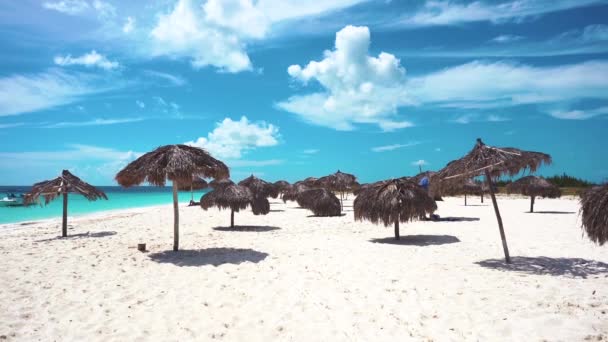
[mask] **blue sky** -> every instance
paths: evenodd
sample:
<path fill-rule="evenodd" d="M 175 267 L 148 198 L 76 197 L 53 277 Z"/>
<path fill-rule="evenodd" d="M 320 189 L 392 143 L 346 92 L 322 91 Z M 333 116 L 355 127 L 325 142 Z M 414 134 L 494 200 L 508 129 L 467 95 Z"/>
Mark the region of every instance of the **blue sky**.
<path fill-rule="evenodd" d="M 319 176 L 340 170 L 356 174 L 362 182 L 415 174 L 420 163 L 423 169 L 438 169 L 469 151 L 478 136 L 490 145 L 515 147 L 551 153 L 555 162 L 538 173 L 548 175 L 565 172 L 597 182 L 608 178 L 608 158 L 604 158 L 608 127 L 608 0 L 399 1 L 330 0 L 318 1 L 274 0 L 165 0 L 151 1 L 53 0 L 31 1 L 25 0 L 0 3 L 0 172 L 4 185 L 23 185 L 50 178 L 66 167 L 95 185 L 113 185 L 115 173 L 134 158 L 163 144 L 187 143 L 203 147 L 230 166 L 233 179 L 239 180 L 253 173 L 270 180 L 296 180 L 309 176 Z"/>

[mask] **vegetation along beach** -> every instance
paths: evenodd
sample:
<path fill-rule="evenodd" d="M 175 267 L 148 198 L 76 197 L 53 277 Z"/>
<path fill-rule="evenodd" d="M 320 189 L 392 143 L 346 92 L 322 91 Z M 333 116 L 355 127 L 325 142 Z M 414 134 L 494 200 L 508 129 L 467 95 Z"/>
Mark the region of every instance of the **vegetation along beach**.
<path fill-rule="evenodd" d="M 602 0 L 424 0 L 402 1 L 346 0 L 153 0 L 149 1 L 83 0 L 30 0 L 0 2 L 0 341 L 608 341 L 608 105 L 608 4 Z"/>

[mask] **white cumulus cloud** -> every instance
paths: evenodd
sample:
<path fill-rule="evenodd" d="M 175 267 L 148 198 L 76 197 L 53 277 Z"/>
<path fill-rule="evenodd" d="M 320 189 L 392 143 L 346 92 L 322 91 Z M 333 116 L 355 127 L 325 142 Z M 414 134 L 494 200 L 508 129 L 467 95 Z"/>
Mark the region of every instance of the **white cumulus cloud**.
<path fill-rule="evenodd" d="M 65 56 L 56 56 L 54 59 L 55 64 L 62 66 L 80 65 L 87 67 L 97 67 L 101 68 L 105 70 L 110 70 L 118 68 L 121 65 L 115 61 L 111 61 L 105 56 L 96 52 L 97 51 L 93 50 L 92 51 L 83 55 L 79 57 L 73 57 L 69 54 Z"/>
<path fill-rule="evenodd" d="M 150 34 L 153 41 L 151 51 L 153 55 L 188 58 L 194 68 L 215 67 L 222 71 L 233 73 L 254 70 L 246 48 L 248 43 L 268 37 L 273 24 L 280 22 L 319 14 L 353 5 L 364 0 L 328 0 L 321 3 L 305 2 L 293 0 L 208 0 L 204 2 L 193 0 L 179 0 L 169 13 L 159 13 L 157 22 Z"/>
<path fill-rule="evenodd" d="M 245 152 L 261 147 L 268 147 L 278 145 L 280 136 L 278 127 L 265 122 L 253 123 L 244 116 L 239 120 L 234 122 L 231 118 L 226 118 L 221 122 L 217 124 L 216 128 L 205 137 L 199 137 L 198 140 L 186 142 L 186 144 L 203 148 L 207 150 L 216 157 L 230 159 L 239 159 Z"/>
<path fill-rule="evenodd" d="M 377 57 L 369 56 L 370 34 L 368 27 L 347 26 L 336 33 L 335 49 L 324 53 L 325 58 L 320 61 L 310 61 L 306 66 L 290 65 L 287 71 L 291 77 L 305 85 L 312 81 L 318 82 L 324 91 L 305 95 L 297 95 L 277 104 L 278 107 L 301 116 L 304 120 L 314 124 L 330 127 L 339 130 L 353 130 L 355 124 L 365 123 L 378 125 L 385 131 L 411 126 L 411 123 L 404 121 L 395 121 L 397 108 L 411 103 L 405 88 L 405 70 L 395 56 L 382 51 Z"/>

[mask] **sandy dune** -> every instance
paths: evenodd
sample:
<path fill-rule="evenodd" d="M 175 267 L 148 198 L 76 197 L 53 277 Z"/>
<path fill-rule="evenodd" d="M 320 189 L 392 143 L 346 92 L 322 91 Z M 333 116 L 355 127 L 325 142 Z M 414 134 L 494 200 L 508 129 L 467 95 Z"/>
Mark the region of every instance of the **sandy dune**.
<path fill-rule="evenodd" d="M 568 341 L 608 339 L 608 246 L 596 247 L 583 236 L 578 220 L 578 202 L 574 199 L 538 200 L 533 214 L 528 213 L 529 199 L 499 198 L 514 265 L 503 265 L 499 235 L 492 207 L 472 197 L 464 208 L 462 198 L 449 198 L 439 204 L 438 214 L 453 221 L 409 223 L 402 226 L 402 241 L 394 243 L 392 229 L 353 220 L 351 200 L 346 202 L 344 217 L 319 218 L 291 203 L 272 202 L 273 212 L 266 216 L 253 216 L 249 211 L 236 214 L 237 229 L 226 228 L 230 212 L 181 207 L 181 252 L 172 253 L 172 211 L 170 206 L 122 211 L 71 219 L 70 238 L 59 240 L 60 220 L 53 220 L 26 225 L 0 225 L 0 340 L 157 341 L 211 340 L 242 341 L 373 341 L 390 340 L 459 341 L 463 340 Z M 140 253 L 134 248 L 138 242 L 147 242 L 149 253 Z"/>

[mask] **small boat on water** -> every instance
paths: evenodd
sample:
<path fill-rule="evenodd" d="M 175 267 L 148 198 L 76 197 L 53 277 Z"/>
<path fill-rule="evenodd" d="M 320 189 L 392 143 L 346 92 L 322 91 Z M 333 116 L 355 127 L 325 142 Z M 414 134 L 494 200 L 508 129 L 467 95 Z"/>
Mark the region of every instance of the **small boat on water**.
<path fill-rule="evenodd" d="M 20 195 L 18 196 L 13 193 L 8 193 L 7 195 L 2 198 L 0 198 L 0 207 L 18 207 L 25 206 L 24 200 L 24 196 Z"/>

